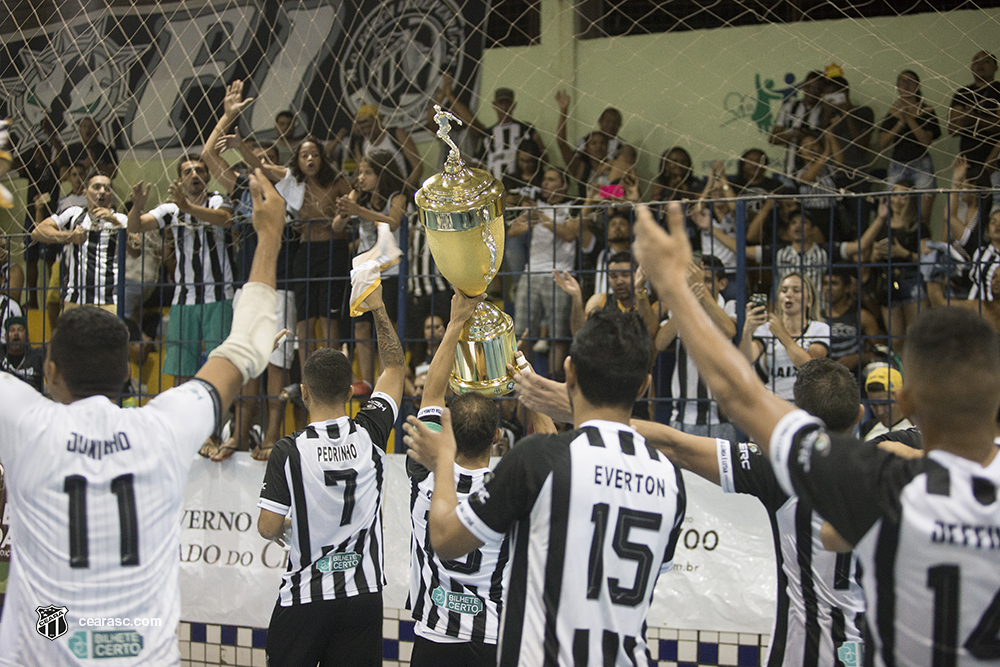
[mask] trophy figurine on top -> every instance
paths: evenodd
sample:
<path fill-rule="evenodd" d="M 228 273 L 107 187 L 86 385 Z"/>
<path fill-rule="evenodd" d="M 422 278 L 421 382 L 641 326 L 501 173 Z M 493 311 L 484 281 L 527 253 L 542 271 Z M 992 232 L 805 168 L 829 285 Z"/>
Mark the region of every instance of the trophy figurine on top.
<path fill-rule="evenodd" d="M 436 104 L 434 118 L 438 126 L 437 137 L 443 140 L 451 149 L 443 171 L 426 179 L 415 195 L 419 221 L 425 227 L 429 248 L 440 273 L 456 288 L 471 297 L 483 294 L 499 270 L 503 259 L 505 231 L 504 220 L 504 186 L 487 171 L 465 167 L 455 142 L 450 138 L 451 120 L 461 124 L 460 120 Z M 516 347 L 512 318 L 495 306 L 484 300 L 476 309 L 462 330 L 450 383 L 456 393 L 473 392 L 488 396 L 500 396 L 511 392 L 515 383 L 505 368 L 509 362 L 513 365 Z"/>

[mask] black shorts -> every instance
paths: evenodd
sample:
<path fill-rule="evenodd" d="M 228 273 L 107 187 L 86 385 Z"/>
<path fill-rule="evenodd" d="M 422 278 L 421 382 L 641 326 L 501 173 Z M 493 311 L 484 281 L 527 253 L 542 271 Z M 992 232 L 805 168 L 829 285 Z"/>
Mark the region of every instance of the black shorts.
<path fill-rule="evenodd" d="M 411 667 L 491 667 L 496 665 L 497 645 L 478 642 L 448 643 L 437 643 L 416 635 L 414 642 L 410 663 Z"/>
<path fill-rule="evenodd" d="M 379 667 L 382 663 L 382 644 L 383 610 L 381 593 L 369 593 L 339 600 L 323 600 L 301 605 L 282 607 L 276 602 L 268 628 L 265 649 L 269 667 L 331 666 L 342 665 Z"/>
<path fill-rule="evenodd" d="M 321 317 L 333 319 L 340 319 L 344 313 L 344 301 L 350 273 L 350 254 L 347 240 L 332 240 L 300 244 L 293 260 L 291 285 L 294 293 L 297 317 L 298 321 Z"/>

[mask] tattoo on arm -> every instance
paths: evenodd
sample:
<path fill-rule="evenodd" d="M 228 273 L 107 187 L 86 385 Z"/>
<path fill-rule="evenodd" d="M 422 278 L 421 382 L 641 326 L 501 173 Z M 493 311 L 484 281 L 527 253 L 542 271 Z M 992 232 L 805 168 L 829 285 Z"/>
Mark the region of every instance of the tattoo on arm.
<path fill-rule="evenodd" d="M 383 368 L 405 365 L 405 355 L 397 335 L 387 315 L 385 307 L 372 311 L 373 315 L 380 359 Z"/>

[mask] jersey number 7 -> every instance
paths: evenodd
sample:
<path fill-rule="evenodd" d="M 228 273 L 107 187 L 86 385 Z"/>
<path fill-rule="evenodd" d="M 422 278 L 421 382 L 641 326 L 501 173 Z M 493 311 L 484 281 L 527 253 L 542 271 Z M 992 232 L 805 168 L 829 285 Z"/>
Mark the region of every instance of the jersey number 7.
<path fill-rule="evenodd" d="M 87 492 L 88 480 L 80 475 L 70 475 L 64 479 L 64 492 L 69 495 L 69 524 L 70 568 L 89 568 L 89 553 L 87 519 Z M 133 475 L 129 473 L 114 478 L 111 482 L 111 492 L 117 496 L 120 527 L 120 561 L 122 566 L 139 566 L 138 527 L 135 498 L 133 486 Z"/>

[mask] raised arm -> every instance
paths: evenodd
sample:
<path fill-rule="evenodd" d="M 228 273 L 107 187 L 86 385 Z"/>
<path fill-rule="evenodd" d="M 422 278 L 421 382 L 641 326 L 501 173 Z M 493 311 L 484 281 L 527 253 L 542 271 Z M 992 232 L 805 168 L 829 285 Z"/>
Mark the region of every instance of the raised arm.
<path fill-rule="evenodd" d="M 133 187 L 131 196 L 132 206 L 129 211 L 127 217 L 127 231 L 130 233 L 140 233 L 157 229 L 158 225 L 156 218 L 152 215 L 147 213 L 143 213 L 147 203 L 151 185 L 139 180 Z"/>
<path fill-rule="evenodd" d="M 176 205 L 181 212 L 213 225 L 228 229 L 233 223 L 232 208 L 212 208 L 195 203 L 187 198 L 180 181 L 174 181 L 169 188 L 169 200 Z"/>
<path fill-rule="evenodd" d="M 571 334 L 575 335 L 584 324 L 586 319 L 582 297 L 582 289 L 578 282 L 569 272 L 565 271 L 560 272 L 553 270 L 553 279 L 557 286 L 571 297 L 571 311 L 570 322 Z"/>
<path fill-rule="evenodd" d="M 647 442 L 659 450 L 675 465 L 682 469 L 692 472 L 717 485 L 721 484 L 718 460 L 718 446 L 715 438 L 690 435 L 666 425 L 650 421 L 634 419 L 630 421 L 630 426 L 643 436 Z"/>
<path fill-rule="evenodd" d="M 460 291 L 456 290 L 452 298 L 450 319 L 445 332 L 435 352 L 426 376 L 421 406 L 444 406 L 450 378 L 455 359 L 455 353 L 462 329 L 479 303 L 485 300 L 485 294 L 470 298 Z"/>
<path fill-rule="evenodd" d="M 275 311 L 277 302 L 276 285 L 276 268 L 285 220 L 285 201 L 275 190 L 262 171 L 257 170 L 250 180 L 250 190 L 253 201 L 253 225 L 259 237 L 247 282 L 244 286 L 243 296 L 234 311 L 230 334 L 222 344 L 210 353 L 208 360 L 194 377 L 212 384 L 218 392 L 224 409 L 230 405 L 246 381 L 260 375 L 266 367 L 274 345 L 274 337 L 277 326 Z"/>
<path fill-rule="evenodd" d="M 406 364 L 405 355 L 397 334 L 387 314 L 382 298 L 382 288 L 381 283 L 365 300 L 365 304 L 373 314 L 374 323 L 382 372 L 375 383 L 374 390 L 389 395 L 395 402 L 397 406 L 401 403 L 406 374 Z"/>
<path fill-rule="evenodd" d="M 557 144 L 565 164 L 568 168 L 576 153 L 575 148 L 568 142 L 567 135 L 568 111 L 571 101 L 570 97 L 563 89 L 556 92 L 556 100 L 559 110 L 559 117 L 557 127 L 556 136 Z"/>
<path fill-rule="evenodd" d="M 758 444 L 766 450 L 774 427 L 783 416 L 794 409 L 791 405 L 768 391 L 744 356 L 727 341 L 711 321 L 688 286 L 685 274 L 691 258 L 691 250 L 684 228 L 683 212 L 678 201 L 667 205 L 669 234 L 659 227 L 646 206 L 637 207 L 636 237 L 634 252 L 649 269 L 650 278 L 662 300 L 678 319 L 679 329 L 689 355 L 693 358 L 702 377 L 727 415 L 750 434 Z"/>
<path fill-rule="evenodd" d="M 202 158 L 208 167 L 211 174 L 228 192 L 232 192 L 236 184 L 236 174 L 234 169 L 222 158 L 217 145 L 219 141 L 229 130 L 236 121 L 243 109 L 252 102 L 253 98 L 244 99 L 242 93 L 244 83 L 240 80 L 236 80 L 227 87 L 223 102 L 223 113 L 219 120 L 206 141 L 202 154 Z"/>

